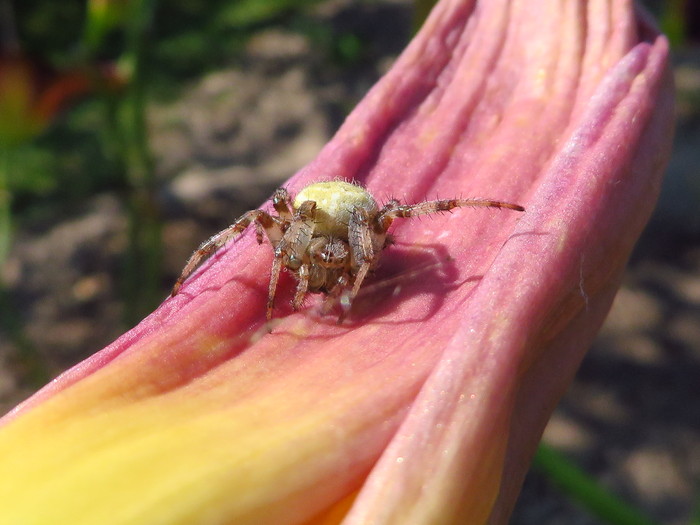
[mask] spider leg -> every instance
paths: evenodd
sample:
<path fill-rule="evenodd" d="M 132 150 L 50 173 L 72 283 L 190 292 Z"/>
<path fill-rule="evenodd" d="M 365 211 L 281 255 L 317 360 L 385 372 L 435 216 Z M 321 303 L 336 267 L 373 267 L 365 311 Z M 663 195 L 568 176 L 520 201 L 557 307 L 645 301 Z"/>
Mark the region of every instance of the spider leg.
<path fill-rule="evenodd" d="M 297 273 L 298 283 L 295 295 L 292 304 L 293 308 L 295 311 L 300 309 L 302 305 L 308 289 L 310 273 L 310 269 L 308 264 L 302 264 Z"/>
<path fill-rule="evenodd" d="M 292 208 L 292 203 L 288 191 L 284 188 L 278 188 L 273 194 L 272 199 L 272 203 L 275 210 L 278 213 L 279 217 L 286 221 L 291 221 L 293 217 L 291 210 Z"/>
<path fill-rule="evenodd" d="M 276 256 L 273 261 L 268 291 L 268 297 L 266 311 L 266 317 L 267 321 L 271 321 L 274 305 L 274 299 L 281 269 L 282 267 L 282 259 Z"/>
<path fill-rule="evenodd" d="M 525 211 L 523 207 L 519 205 L 500 201 L 481 199 L 446 199 L 429 201 L 408 205 L 402 205 L 396 200 L 391 200 L 378 212 L 375 224 L 385 233 L 395 218 L 408 218 L 436 213 L 443 211 L 450 211 L 455 208 L 462 207 L 487 207 L 505 209 L 509 209 L 517 211 Z"/>
<path fill-rule="evenodd" d="M 278 244 L 283 235 L 281 226 L 279 220 L 262 210 L 253 210 L 247 212 L 227 228 L 219 232 L 200 245 L 191 256 L 178 279 L 175 283 L 171 292 L 171 296 L 175 296 L 184 282 L 204 259 L 220 248 L 230 240 L 240 235 L 254 220 L 257 228 L 262 228 L 273 246 Z"/>
<path fill-rule="evenodd" d="M 343 292 L 346 292 L 350 281 L 347 273 L 341 274 L 336 283 L 328 293 L 321 307 L 321 315 L 327 315 L 332 309 L 336 302 L 339 302 L 339 298 Z M 339 315 L 338 323 L 340 324 L 347 313 L 345 310 Z"/>
<path fill-rule="evenodd" d="M 254 221 L 255 232 L 256 236 L 256 240 L 259 245 L 261 245 L 263 241 L 264 229 L 260 224 L 258 221 Z"/>
<path fill-rule="evenodd" d="M 274 298 L 280 271 L 283 266 L 296 273 L 300 279 L 299 288 L 304 287 L 301 292 L 298 288 L 293 304 L 294 308 L 298 309 L 297 302 L 299 296 L 299 306 L 308 287 L 308 275 L 306 276 L 306 284 L 302 286 L 304 272 L 308 274 L 307 256 L 306 252 L 313 235 L 315 208 L 316 204 L 312 201 L 305 201 L 294 215 L 290 225 L 275 245 L 273 265 L 268 294 L 267 313 L 267 319 L 271 320 L 274 303 Z M 301 269 L 306 266 L 305 270 Z"/>
<path fill-rule="evenodd" d="M 339 323 L 350 309 L 352 302 L 358 293 L 360 288 L 370 269 L 376 261 L 376 252 L 372 242 L 369 216 L 368 212 L 363 208 L 357 207 L 352 211 L 349 223 L 348 239 L 351 252 L 351 256 L 358 270 L 354 276 L 353 286 L 350 292 L 341 296 L 341 305 L 344 311 L 339 319 Z"/>
<path fill-rule="evenodd" d="M 275 256 L 284 258 L 284 265 L 291 270 L 296 271 L 305 259 L 307 250 L 313 236 L 315 211 L 315 201 L 305 201 L 296 212 L 291 223 L 276 246 L 275 251 Z"/>

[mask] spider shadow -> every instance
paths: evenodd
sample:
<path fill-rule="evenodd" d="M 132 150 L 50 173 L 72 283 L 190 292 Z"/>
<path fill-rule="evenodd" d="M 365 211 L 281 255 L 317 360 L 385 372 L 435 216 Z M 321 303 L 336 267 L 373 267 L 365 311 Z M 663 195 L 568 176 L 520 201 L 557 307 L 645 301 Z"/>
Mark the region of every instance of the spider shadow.
<path fill-rule="evenodd" d="M 334 325 L 350 329 L 369 322 L 385 324 L 399 324 L 424 322 L 434 316 L 441 308 L 449 294 L 467 283 L 479 281 L 481 276 L 473 276 L 458 282 L 459 272 L 454 260 L 443 244 L 422 244 L 418 246 L 397 241 L 384 256 L 378 269 L 370 276 L 353 303 L 348 316 L 338 325 L 336 314 L 340 311 L 337 303 L 328 314 L 323 315 L 319 306 L 306 310 L 317 322 Z M 408 299 L 419 295 L 431 296 L 426 300 L 427 306 L 421 315 L 406 319 L 391 320 L 391 315 Z"/>
<path fill-rule="evenodd" d="M 368 322 L 384 324 L 397 324 L 423 322 L 431 318 L 443 306 L 448 294 L 469 283 L 478 283 L 484 275 L 476 274 L 459 280 L 459 273 L 455 260 L 448 252 L 443 244 L 426 244 L 416 245 L 396 241 L 383 260 L 381 266 L 368 283 L 361 290 L 354 302 L 348 317 L 342 324 L 351 327 Z M 399 320 L 386 319 L 379 321 L 375 319 L 387 316 L 400 307 L 402 301 L 419 294 L 429 294 L 433 296 L 423 316 Z M 550 236 L 550 232 L 527 231 L 511 235 L 508 239 L 523 236 Z M 467 294 L 473 293 L 475 285 Z"/>
<path fill-rule="evenodd" d="M 448 295 L 465 284 L 479 281 L 482 276 L 476 275 L 458 281 L 459 271 L 455 261 L 443 244 L 425 244 L 417 245 L 396 241 L 385 253 L 378 268 L 368 277 L 355 300 L 347 317 L 339 324 L 340 305 L 336 302 L 328 312 L 323 311 L 323 300 L 303 307 L 300 312 L 314 322 L 341 329 L 349 330 L 370 322 L 392 325 L 427 321 L 442 307 Z M 250 292 L 248 311 L 252 313 L 246 316 L 246 322 L 253 324 L 251 344 L 260 336 L 271 333 L 280 335 L 287 333 L 280 321 L 295 313 L 290 303 L 297 282 L 286 270 L 280 276 L 272 321 L 255 322 L 257 313 L 264 312 L 268 289 L 264 283 L 239 276 L 232 276 L 229 281 L 234 281 Z M 421 315 L 395 320 L 390 319 L 392 315 L 408 299 L 418 295 L 430 296 L 426 300 L 426 308 L 421 309 Z M 206 286 L 200 292 L 217 292 L 221 286 Z M 222 255 L 214 254 L 211 259 L 217 260 Z M 188 291 L 180 291 L 184 295 L 188 296 Z M 244 348 L 239 348 L 233 353 L 237 353 Z"/>

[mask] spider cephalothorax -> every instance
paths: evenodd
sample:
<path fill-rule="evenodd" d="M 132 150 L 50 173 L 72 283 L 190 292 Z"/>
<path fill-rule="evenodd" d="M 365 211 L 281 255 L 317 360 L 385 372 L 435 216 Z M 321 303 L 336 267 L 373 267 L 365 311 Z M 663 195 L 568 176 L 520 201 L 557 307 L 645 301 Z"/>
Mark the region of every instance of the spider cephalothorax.
<path fill-rule="evenodd" d="M 296 277 L 298 284 L 292 304 L 295 310 L 300 308 L 307 293 L 325 293 L 328 297 L 327 306 L 339 300 L 343 310 L 339 320 L 347 313 L 368 272 L 376 266 L 382 251 L 388 244 L 388 229 L 395 218 L 407 218 L 468 206 L 504 208 L 524 212 L 521 206 L 500 201 L 459 199 L 437 200 L 405 205 L 393 199 L 381 208 L 370 193 L 359 185 L 341 181 L 313 183 L 303 188 L 292 202 L 286 189 L 280 188 L 273 193 L 272 202 L 276 216 L 260 209 L 246 212 L 230 226 L 205 241 L 193 254 L 173 287 L 172 296 L 176 295 L 181 285 L 203 259 L 240 234 L 252 223 L 255 227 L 258 243 L 262 243 L 265 234 L 275 251 L 268 293 L 267 318 L 271 320 L 275 295 L 280 271 L 284 268 Z"/>

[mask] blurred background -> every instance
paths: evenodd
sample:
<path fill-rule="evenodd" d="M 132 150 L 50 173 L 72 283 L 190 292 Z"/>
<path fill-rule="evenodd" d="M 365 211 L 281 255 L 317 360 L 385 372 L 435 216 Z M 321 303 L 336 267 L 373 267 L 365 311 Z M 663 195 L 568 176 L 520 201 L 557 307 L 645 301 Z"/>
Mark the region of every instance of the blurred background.
<path fill-rule="evenodd" d="M 174 0 L 157 4 L 155 0 L 0 0 L 0 413 L 4 413 L 56 375 L 105 346 L 161 303 L 192 250 L 205 238 L 264 201 L 279 184 L 312 159 L 374 82 L 387 70 L 425 16 L 431 2 L 400 0 Z M 646 2 L 673 43 L 678 125 L 674 152 L 657 210 L 632 259 L 626 279 L 603 330 L 546 431 L 544 440 L 605 487 L 661 524 L 700 523 L 700 202 L 700 6 L 691 0 Z M 563 493 L 551 477 L 535 467 L 528 477 L 512 522 L 516 524 L 596 524 L 607 523 Z"/>

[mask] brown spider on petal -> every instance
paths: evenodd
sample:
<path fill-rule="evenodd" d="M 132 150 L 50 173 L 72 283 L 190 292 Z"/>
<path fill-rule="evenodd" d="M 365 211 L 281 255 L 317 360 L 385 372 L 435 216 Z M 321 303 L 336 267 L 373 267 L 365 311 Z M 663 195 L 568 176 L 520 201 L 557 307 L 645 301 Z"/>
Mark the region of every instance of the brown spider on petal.
<path fill-rule="evenodd" d="M 292 202 L 286 189 L 278 188 L 273 195 L 272 201 L 276 216 L 260 209 L 248 211 L 232 224 L 206 241 L 193 253 L 174 286 L 171 295 L 175 296 L 183 283 L 203 259 L 243 232 L 252 223 L 256 229 L 258 244 L 262 243 L 265 234 L 275 251 L 269 286 L 266 317 L 271 320 L 280 270 L 284 268 L 295 276 L 298 283 L 292 306 L 296 311 L 300 308 L 307 293 L 323 293 L 327 295 L 325 311 L 340 298 L 342 311 L 338 319 L 339 323 L 349 311 L 352 303 L 369 271 L 377 265 L 382 252 L 390 243 L 389 229 L 394 219 L 415 217 L 467 206 L 501 208 L 524 211 L 521 205 L 491 200 L 458 199 L 436 200 L 403 206 L 395 198 L 380 208 L 372 195 L 361 186 L 343 181 L 314 182 L 301 190 Z"/>

